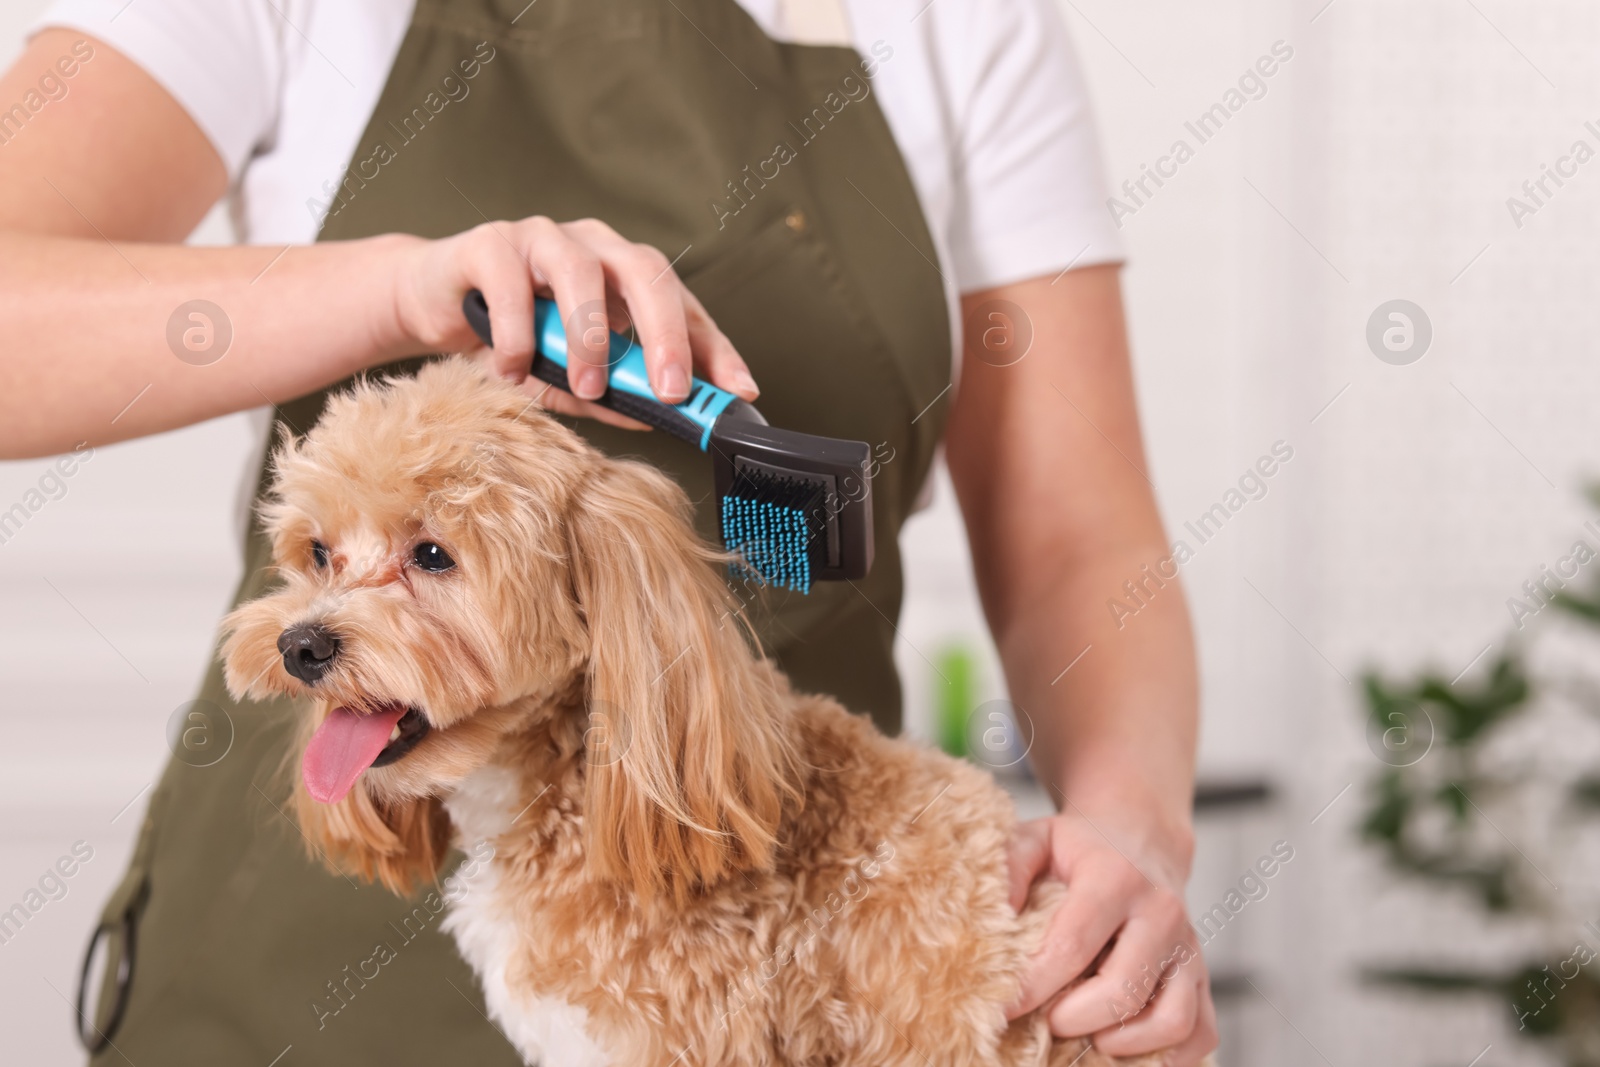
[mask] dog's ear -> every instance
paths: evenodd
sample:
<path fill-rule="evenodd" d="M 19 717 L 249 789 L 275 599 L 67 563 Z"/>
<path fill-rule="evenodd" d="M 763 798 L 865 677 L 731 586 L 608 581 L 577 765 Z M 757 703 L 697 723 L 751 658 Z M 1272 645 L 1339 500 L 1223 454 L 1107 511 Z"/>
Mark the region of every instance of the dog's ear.
<path fill-rule="evenodd" d="M 588 861 L 601 876 L 630 885 L 646 901 L 664 890 L 679 901 L 697 887 L 713 884 L 734 869 L 771 864 L 784 805 L 796 795 L 793 753 L 780 726 L 785 709 L 773 670 L 753 654 L 731 596 L 713 566 L 725 559 L 700 541 L 690 523 L 687 497 L 667 476 L 646 464 L 600 458 L 567 523 L 573 584 L 588 634 L 585 824 Z"/>
<path fill-rule="evenodd" d="M 378 881 L 394 893 L 404 896 L 436 879 L 450 846 L 450 822 L 439 799 L 431 797 L 409 799 L 392 804 L 372 798 L 360 782 L 335 804 L 324 804 L 311 799 L 297 775 L 293 798 L 296 817 L 311 854 L 336 873 L 357 875 L 367 881 Z"/>

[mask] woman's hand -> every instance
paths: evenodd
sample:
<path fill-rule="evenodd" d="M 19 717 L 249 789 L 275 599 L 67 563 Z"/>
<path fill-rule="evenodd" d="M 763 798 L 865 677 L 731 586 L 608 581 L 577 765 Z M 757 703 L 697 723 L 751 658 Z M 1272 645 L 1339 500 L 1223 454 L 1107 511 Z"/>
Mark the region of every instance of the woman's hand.
<path fill-rule="evenodd" d="M 1059 1037 L 1092 1036 L 1097 1048 L 1111 1056 L 1131 1056 L 1167 1049 L 1166 1067 L 1195 1067 L 1217 1044 L 1216 1021 L 1205 963 L 1185 910 L 1176 860 L 1134 859 L 1124 854 L 1081 814 L 1071 811 L 1020 825 L 1013 838 L 1009 857 L 1012 906 L 1021 907 L 1032 884 L 1041 877 L 1060 880 L 1068 891 L 1051 920 L 1043 946 L 1024 975 L 1021 999 L 1008 1012 L 1013 1019 L 1051 1001 L 1047 1016 L 1053 1033 Z"/>
<path fill-rule="evenodd" d="M 674 404 L 686 398 L 693 372 L 749 401 L 758 393 L 746 364 L 673 271 L 667 257 L 657 249 L 626 240 L 604 223 L 590 218 L 561 224 L 541 216 L 510 222 L 490 222 L 445 240 L 415 240 L 398 260 L 394 289 L 396 326 L 403 335 L 398 347 L 430 351 L 469 351 L 488 362 L 498 374 L 520 384 L 547 409 L 633 428 L 641 425 L 591 402 L 605 391 L 609 349 L 606 327 L 621 333 L 636 325 L 654 391 L 661 400 Z M 554 296 L 569 336 L 571 396 L 529 377 L 533 350 L 534 295 Z M 490 310 L 494 349 L 482 349 L 460 310 L 464 296 L 473 287 L 483 291 Z"/>

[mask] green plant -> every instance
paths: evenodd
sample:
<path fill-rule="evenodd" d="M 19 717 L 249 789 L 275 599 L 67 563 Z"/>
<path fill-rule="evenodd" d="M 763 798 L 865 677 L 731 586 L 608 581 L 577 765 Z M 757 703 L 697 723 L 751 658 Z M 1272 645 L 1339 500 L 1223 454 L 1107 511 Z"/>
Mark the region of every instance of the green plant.
<path fill-rule="evenodd" d="M 1600 773 L 1571 771 L 1562 757 L 1562 733 L 1546 721 L 1563 699 L 1600 721 L 1596 681 L 1531 669 L 1529 649 L 1510 641 L 1478 682 L 1462 683 L 1429 671 L 1398 680 L 1373 671 L 1363 677 L 1363 694 L 1374 751 L 1387 765 L 1369 779 L 1360 832 L 1363 839 L 1382 853 L 1389 868 L 1407 878 L 1468 898 L 1488 916 L 1535 924 L 1544 930 L 1547 949 L 1501 967 L 1375 965 L 1362 971 L 1367 981 L 1442 995 L 1490 995 L 1506 1005 L 1514 1029 L 1525 1039 L 1542 1042 L 1569 1067 L 1600 1067 L 1600 926 L 1576 920 L 1571 889 L 1560 890 L 1533 857 L 1560 856 L 1560 830 L 1600 829 Z M 1588 638 L 1600 629 L 1600 580 L 1583 593 L 1566 589 L 1541 599 L 1558 617 L 1575 622 Z M 1492 812 L 1522 812 L 1521 821 Z M 1517 744 L 1533 735 L 1539 744 Z"/>

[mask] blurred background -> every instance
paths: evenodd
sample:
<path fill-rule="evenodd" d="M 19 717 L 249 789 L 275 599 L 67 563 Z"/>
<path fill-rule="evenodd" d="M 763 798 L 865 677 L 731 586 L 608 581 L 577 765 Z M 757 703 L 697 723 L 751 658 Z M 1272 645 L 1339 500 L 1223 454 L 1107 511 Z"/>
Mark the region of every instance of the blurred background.
<path fill-rule="evenodd" d="M 1600 516 L 1583 492 L 1600 474 L 1596 207 L 1600 202 L 1600 9 L 1574 0 L 1223 0 L 1061 0 L 1091 84 L 1131 259 L 1125 278 L 1151 474 L 1172 536 L 1196 549 L 1183 571 L 1197 626 L 1203 678 L 1201 847 L 1189 902 L 1208 939 L 1224 1030 L 1223 1064 L 1468 1065 L 1600 1064 L 1600 968 L 1585 967 L 1600 949 L 1598 669 Z M 257 422 L 243 415 L 96 453 L 0 549 L 0 810 L 0 911 L 21 900 L 62 856 L 91 857 L 0 951 L 0 1061 L 44 1065 L 79 1063 L 69 1008 L 82 947 L 127 854 L 235 580 L 240 483 L 260 444 Z M 901 653 L 912 730 L 1000 765 L 988 712 L 1005 694 L 972 589 L 960 520 L 941 474 L 933 505 L 904 534 L 910 570 Z M 0 63 L 9 63 L 42 0 L 10 0 L 0 11 Z M 41 486 L 45 462 L 0 463 L 0 511 Z M 1182 140 L 1193 151 L 1161 185 L 1121 192 Z M 1293 456 L 1235 509 L 1241 476 L 1276 448 Z M 1229 99 L 1244 101 L 1202 142 L 1187 125 Z M 1202 544 L 1184 528 L 1221 502 L 1230 515 Z M 1250 878 L 1251 865 L 1277 848 L 1293 854 L 1269 881 Z M 1240 78 L 1266 54 L 1280 60 L 1272 77 L 1241 86 Z M 1046 801 L 1015 772 L 1008 780 L 1028 811 Z M 229 239 L 220 213 L 195 238 Z"/>

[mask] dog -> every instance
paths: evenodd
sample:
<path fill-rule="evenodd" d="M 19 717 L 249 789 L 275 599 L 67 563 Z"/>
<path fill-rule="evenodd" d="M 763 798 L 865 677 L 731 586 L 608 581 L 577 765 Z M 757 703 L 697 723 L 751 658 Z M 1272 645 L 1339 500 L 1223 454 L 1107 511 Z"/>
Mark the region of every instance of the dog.
<path fill-rule="evenodd" d="M 910 741 L 888 738 L 826 696 L 797 693 L 758 649 L 724 577 L 729 559 L 696 536 L 684 492 L 651 465 L 605 456 L 466 358 L 429 362 L 414 377 L 361 383 L 331 399 L 319 423 L 301 439 L 286 433 L 273 458 L 273 484 L 260 509 L 281 584 L 226 618 L 222 653 L 228 687 L 237 699 L 290 696 L 308 705 L 293 807 L 312 851 L 336 870 L 377 881 L 402 896 L 437 880 L 453 846 L 487 860 L 451 886 L 446 927 L 482 983 L 490 1015 L 529 1064 L 586 1065 L 1158 1065 L 1160 1056 L 1115 1062 L 1081 1040 L 1052 1040 L 1042 1009 L 1007 1024 L 1005 1013 L 1063 887 L 1044 881 L 1018 915 L 1008 901 L 1006 845 L 1015 817 L 1008 796 L 980 769 Z"/>

